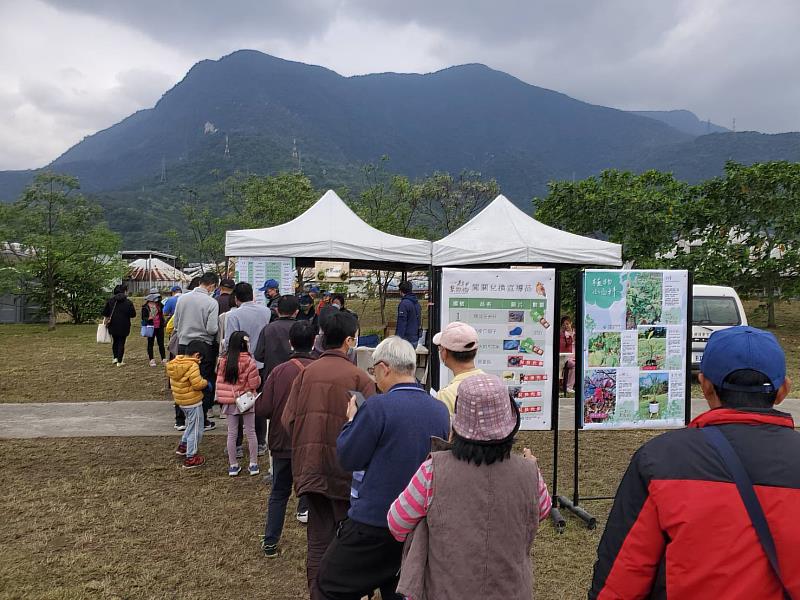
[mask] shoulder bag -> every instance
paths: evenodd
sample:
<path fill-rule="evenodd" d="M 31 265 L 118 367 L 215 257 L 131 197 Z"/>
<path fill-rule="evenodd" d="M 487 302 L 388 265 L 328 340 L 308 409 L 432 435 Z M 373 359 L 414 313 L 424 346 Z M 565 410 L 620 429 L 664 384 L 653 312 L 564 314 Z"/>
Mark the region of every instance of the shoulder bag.
<path fill-rule="evenodd" d="M 780 571 L 775 543 L 771 533 L 762 507 L 754 490 L 752 482 L 740 459 L 728 440 L 717 426 L 706 426 L 701 429 L 707 441 L 716 452 L 734 480 L 735 484 L 749 516 L 763 550 L 782 589 L 785 600 L 792 600 Z"/>

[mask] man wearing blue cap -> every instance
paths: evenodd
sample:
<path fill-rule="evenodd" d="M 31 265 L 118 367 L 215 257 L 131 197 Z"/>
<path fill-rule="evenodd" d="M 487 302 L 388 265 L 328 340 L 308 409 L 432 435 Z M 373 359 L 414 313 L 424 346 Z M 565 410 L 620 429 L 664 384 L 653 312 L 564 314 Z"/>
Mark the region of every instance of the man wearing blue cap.
<path fill-rule="evenodd" d="M 800 504 L 800 433 L 795 431 L 792 416 L 774 409 L 790 392 L 783 351 L 773 333 L 742 325 L 711 334 L 701 363 L 699 381 L 710 410 L 696 417 L 686 429 L 668 432 L 644 444 L 635 454 L 620 485 L 598 551 L 589 598 L 754 598 L 773 600 L 800 598 L 800 525 L 796 514 Z"/>
<path fill-rule="evenodd" d="M 266 299 L 266 306 L 271 310 L 272 315 L 270 323 L 278 318 L 277 306 L 280 298 L 279 283 L 276 279 L 267 279 L 259 291 L 263 291 Z"/>

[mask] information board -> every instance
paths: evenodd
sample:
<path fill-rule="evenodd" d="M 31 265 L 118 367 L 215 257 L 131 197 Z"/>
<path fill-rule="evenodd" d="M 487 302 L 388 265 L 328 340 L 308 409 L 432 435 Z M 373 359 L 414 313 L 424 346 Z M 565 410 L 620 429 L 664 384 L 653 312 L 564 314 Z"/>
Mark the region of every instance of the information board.
<path fill-rule="evenodd" d="M 282 295 L 294 293 L 295 268 L 295 262 L 293 258 L 277 257 L 236 257 L 235 282 L 245 281 L 253 285 L 255 302 L 266 305 L 264 293 L 257 290 L 269 279 L 276 279 L 280 285 L 280 291 Z"/>
<path fill-rule="evenodd" d="M 680 427 L 686 424 L 687 390 L 688 312 L 690 290 L 688 272 L 681 270 L 585 270 L 583 280 L 582 375 L 581 413 L 585 429 L 658 428 Z"/>
<path fill-rule="evenodd" d="M 554 321 L 555 271 L 551 269 L 512 270 L 508 269 L 442 269 L 441 329 L 454 320 L 471 324 L 478 333 L 479 345 L 476 361 L 477 367 L 504 380 L 521 413 L 521 430 L 550 430 L 551 424 L 554 354 L 554 331 L 558 329 Z M 444 388 L 449 382 L 453 374 L 442 364 L 440 370 L 440 386 Z"/>

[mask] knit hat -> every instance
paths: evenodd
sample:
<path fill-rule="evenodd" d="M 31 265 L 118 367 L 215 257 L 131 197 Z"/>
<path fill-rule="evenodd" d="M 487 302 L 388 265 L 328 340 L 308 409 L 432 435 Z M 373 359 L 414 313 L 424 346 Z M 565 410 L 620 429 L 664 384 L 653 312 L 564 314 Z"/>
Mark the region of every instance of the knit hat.
<path fill-rule="evenodd" d="M 157 293 L 150 293 L 145 297 L 145 301 L 147 301 L 158 302 L 161 298 L 161 296 Z"/>
<path fill-rule="evenodd" d="M 478 374 L 467 378 L 460 383 L 458 389 L 452 426 L 456 434 L 465 439 L 478 442 L 498 442 L 506 439 L 515 432 L 519 422 L 519 414 L 509 395 L 508 388 L 497 376 L 488 374 Z"/>

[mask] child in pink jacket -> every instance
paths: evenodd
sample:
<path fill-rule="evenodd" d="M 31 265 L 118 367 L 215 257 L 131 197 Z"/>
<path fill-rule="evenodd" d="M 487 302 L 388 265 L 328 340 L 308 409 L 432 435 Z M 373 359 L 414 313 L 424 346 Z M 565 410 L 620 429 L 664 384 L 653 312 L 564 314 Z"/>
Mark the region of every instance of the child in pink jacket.
<path fill-rule="evenodd" d="M 235 331 L 230 338 L 227 352 L 220 360 L 217 372 L 217 401 L 222 407 L 222 411 L 227 417 L 227 450 L 229 461 L 228 476 L 237 476 L 241 471 L 236 455 L 236 440 L 240 417 L 248 441 L 249 453 L 249 466 L 248 471 L 251 476 L 258 475 L 260 471 L 258 466 L 257 451 L 258 444 L 255 429 L 255 412 L 253 407 L 241 414 L 236 404 L 236 398 L 248 392 L 256 393 L 261 383 L 258 368 L 249 351 L 249 339 L 244 331 Z"/>

